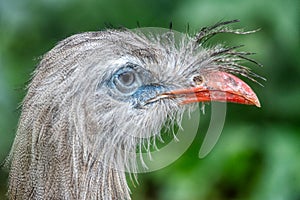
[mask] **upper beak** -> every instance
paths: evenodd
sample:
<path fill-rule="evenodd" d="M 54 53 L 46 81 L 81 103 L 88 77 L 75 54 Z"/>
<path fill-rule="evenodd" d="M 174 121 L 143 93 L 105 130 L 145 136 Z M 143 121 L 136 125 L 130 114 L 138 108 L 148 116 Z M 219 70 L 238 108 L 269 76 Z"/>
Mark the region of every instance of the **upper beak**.
<path fill-rule="evenodd" d="M 205 74 L 205 77 L 197 76 L 193 78 L 194 84 L 190 87 L 182 89 L 173 90 L 160 94 L 160 98 L 174 98 L 179 99 L 182 104 L 186 104 L 196 102 L 206 102 L 210 101 L 227 102 L 237 103 L 241 104 L 254 105 L 260 108 L 260 103 L 256 95 L 250 87 L 244 82 L 240 79 L 233 75 L 225 72 L 216 71 Z"/>

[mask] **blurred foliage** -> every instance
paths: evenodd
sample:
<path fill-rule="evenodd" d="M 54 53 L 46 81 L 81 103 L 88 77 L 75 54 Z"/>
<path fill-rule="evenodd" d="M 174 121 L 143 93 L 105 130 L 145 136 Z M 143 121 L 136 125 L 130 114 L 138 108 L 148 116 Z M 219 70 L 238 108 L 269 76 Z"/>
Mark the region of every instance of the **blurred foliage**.
<path fill-rule="evenodd" d="M 76 0 L 0 0 L 0 161 L 3 161 L 9 152 L 14 136 L 20 111 L 18 107 L 25 94 L 24 88 L 30 78 L 30 74 L 39 61 L 39 57 L 49 50 L 59 41 L 75 33 L 103 29 L 106 22 L 117 26 L 121 25 L 130 28 L 135 28 L 138 22 L 141 27 L 168 27 L 172 20 L 174 30 L 185 31 L 188 23 L 192 34 L 202 26 L 209 25 L 221 20 L 241 19 L 241 23 L 233 26 L 238 28 L 244 27 L 248 30 L 261 28 L 260 32 L 245 36 L 220 36 L 215 41 L 226 38 L 229 44 L 245 44 L 244 50 L 253 51 L 257 53 L 253 58 L 264 64 L 263 68 L 254 68 L 256 72 L 267 78 L 263 88 L 255 83 L 249 83 L 257 93 L 262 103 L 262 109 L 238 105 L 228 105 L 226 123 L 220 139 L 213 151 L 206 157 L 200 160 L 197 156 L 203 136 L 206 130 L 209 117 L 209 105 L 207 109 L 207 114 L 201 117 L 199 133 L 193 144 L 181 158 L 171 165 L 159 171 L 139 175 L 139 186 L 131 187 L 133 192 L 133 199 L 162 199 L 166 200 L 199 199 L 273 199 L 300 199 L 300 161 L 298 157 L 300 153 L 300 108 L 299 104 L 300 96 L 300 40 L 300 0 L 294 0 L 254 0 L 250 1 L 194 0 L 179 1 L 169 0 L 154 1 L 140 0 L 112 0 L 108 1 L 100 0 L 88 0 L 84 1 Z M 7 187 L 7 173 L 6 169 L 0 169 L 0 199 L 4 198 Z"/>

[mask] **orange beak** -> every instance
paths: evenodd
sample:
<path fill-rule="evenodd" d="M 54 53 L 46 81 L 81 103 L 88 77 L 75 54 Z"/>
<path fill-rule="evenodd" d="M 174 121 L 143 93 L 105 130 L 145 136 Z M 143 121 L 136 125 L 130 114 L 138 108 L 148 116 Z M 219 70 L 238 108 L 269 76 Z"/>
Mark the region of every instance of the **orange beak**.
<path fill-rule="evenodd" d="M 244 82 L 240 79 L 233 75 L 225 72 L 215 71 L 205 75 L 205 77 L 194 77 L 194 83 L 196 84 L 191 87 L 183 89 L 173 90 L 169 92 L 163 93 L 162 96 L 171 98 L 182 99 L 181 103 L 185 104 L 197 102 L 207 102 L 212 101 L 225 102 L 229 102 L 242 104 L 253 105 L 260 107 L 260 103 L 256 95 L 250 87 Z"/>

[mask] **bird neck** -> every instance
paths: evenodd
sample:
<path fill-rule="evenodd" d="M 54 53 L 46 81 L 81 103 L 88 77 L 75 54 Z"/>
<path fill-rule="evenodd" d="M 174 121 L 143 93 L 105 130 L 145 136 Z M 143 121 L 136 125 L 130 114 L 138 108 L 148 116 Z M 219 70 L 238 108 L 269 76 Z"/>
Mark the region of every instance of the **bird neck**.
<path fill-rule="evenodd" d="M 34 199 L 103 199 L 107 200 L 112 199 L 130 199 L 129 190 L 126 180 L 125 172 L 120 170 L 113 166 L 106 166 L 101 161 L 89 160 L 87 164 L 81 160 L 77 160 L 71 155 L 67 155 L 56 152 L 50 152 L 47 149 L 48 153 L 44 152 L 38 155 L 48 156 L 46 157 L 35 157 L 34 160 L 29 160 L 24 157 L 13 159 L 10 175 L 10 179 L 9 194 L 11 199 L 29 199 L 34 197 Z"/>
<path fill-rule="evenodd" d="M 71 138 L 61 138 L 67 135 L 61 132 L 60 136 L 51 137 L 56 133 L 50 131 L 53 129 L 41 129 L 39 133 L 44 136 L 43 138 L 33 137 L 24 137 L 24 135 L 30 135 L 31 129 L 19 129 L 17 137 L 23 141 L 16 140 L 14 149 L 15 151 L 11 159 L 11 168 L 9 180 L 9 198 L 12 199 L 100 199 L 108 200 L 113 199 L 130 199 L 129 190 L 127 185 L 125 171 L 123 166 L 113 162 L 109 163 L 104 161 L 106 157 L 112 157 L 109 159 L 114 160 L 115 156 L 111 154 L 100 154 L 97 156 L 93 153 L 77 143 L 79 141 L 76 137 L 76 133 L 70 134 Z M 107 149 L 102 149 L 102 152 L 108 152 Z"/>
<path fill-rule="evenodd" d="M 100 161 L 99 163 L 95 163 L 91 166 L 85 169 L 85 171 L 81 171 L 78 175 L 76 183 L 75 183 L 78 187 L 73 189 L 77 193 L 76 196 L 77 199 L 103 199 L 107 200 L 112 199 L 130 199 L 129 190 L 126 180 L 125 172 L 116 169 L 110 166 L 110 167 L 104 165 Z"/>

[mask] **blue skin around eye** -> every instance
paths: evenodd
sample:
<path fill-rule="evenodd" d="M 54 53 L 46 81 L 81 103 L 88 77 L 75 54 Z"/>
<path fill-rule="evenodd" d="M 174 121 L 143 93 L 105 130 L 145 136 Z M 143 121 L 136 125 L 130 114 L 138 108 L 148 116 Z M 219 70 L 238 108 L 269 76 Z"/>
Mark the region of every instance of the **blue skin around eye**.
<path fill-rule="evenodd" d="M 151 84 L 149 85 L 143 85 L 138 88 L 135 93 L 130 96 L 128 100 L 132 103 L 134 107 L 138 108 L 142 105 L 147 101 L 152 98 L 153 98 L 160 93 L 166 92 L 167 90 L 167 88 L 161 85 L 157 85 Z"/>
<path fill-rule="evenodd" d="M 120 100 L 118 101 L 128 102 L 135 108 L 142 108 L 146 101 L 155 97 L 157 94 L 162 93 L 167 91 L 167 87 L 157 84 L 154 83 L 156 82 L 151 76 L 151 74 L 146 71 L 142 71 L 144 70 L 140 68 L 139 67 L 140 77 L 142 81 L 141 86 L 138 87 L 131 95 L 125 94 L 123 94 L 117 90 L 116 86 L 114 82 L 114 79 L 119 77 L 120 75 L 121 74 L 128 71 L 134 70 L 136 70 L 131 67 L 125 67 L 120 69 L 111 76 L 110 80 L 106 83 L 110 90 L 109 94 L 115 99 Z"/>

